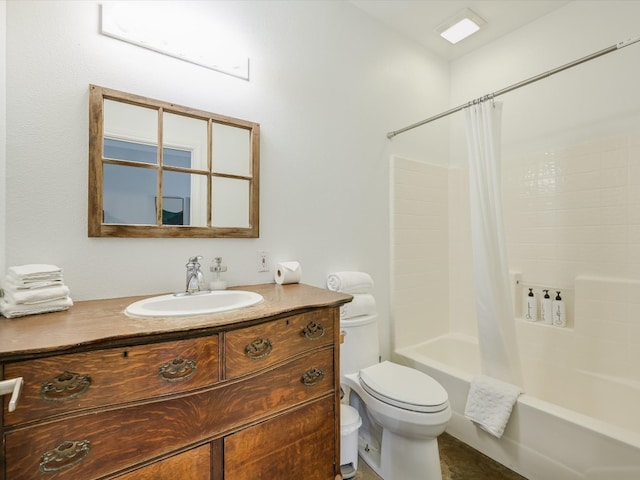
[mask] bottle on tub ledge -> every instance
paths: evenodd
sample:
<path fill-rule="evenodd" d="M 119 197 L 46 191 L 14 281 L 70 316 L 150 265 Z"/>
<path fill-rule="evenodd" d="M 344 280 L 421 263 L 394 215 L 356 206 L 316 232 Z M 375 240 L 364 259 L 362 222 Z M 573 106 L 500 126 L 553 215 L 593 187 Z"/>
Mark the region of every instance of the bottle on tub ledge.
<path fill-rule="evenodd" d="M 544 292 L 544 296 L 541 302 L 541 319 L 545 324 L 549 325 L 553 325 L 553 302 L 549 294 L 549 290 L 545 288 Z"/>
<path fill-rule="evenodd" d="M 556 291 L 557 294 L 553 302 L 553 325 L 560 327 L 566 327 L 566 313 L 565 306 L 564 302 L 561 297 L 561 291 Z"/>
<path fill-rule="evenodd" d="M 533 288 L 529 288 L 529 292 L 526 300 L 524 312 L 524 319 L 528 321 L 537 321 L 537 304 L 535 296 L 533 292 Z"/>

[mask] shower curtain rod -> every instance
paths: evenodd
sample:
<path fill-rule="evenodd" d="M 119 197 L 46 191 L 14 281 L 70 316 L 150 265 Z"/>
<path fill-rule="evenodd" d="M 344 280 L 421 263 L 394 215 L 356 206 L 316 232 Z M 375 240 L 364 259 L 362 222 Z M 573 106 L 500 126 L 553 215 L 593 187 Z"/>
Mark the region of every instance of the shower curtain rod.
<path fill-rule="evenodd" d="M 494 98 L 555 74 L 604 55 L 620 49 L 637 42 L 640 41 L 640 36 L 628 39 L 594 53 L 571 62 L 522 81 L 487 95 L 485 95 L 477 99 L 458 106 L 426 119 L 403 128 L 387 133 L 387 138 L 391 139 L 397 135 L 457 112 L 474 104 L 484 100 Z"/>

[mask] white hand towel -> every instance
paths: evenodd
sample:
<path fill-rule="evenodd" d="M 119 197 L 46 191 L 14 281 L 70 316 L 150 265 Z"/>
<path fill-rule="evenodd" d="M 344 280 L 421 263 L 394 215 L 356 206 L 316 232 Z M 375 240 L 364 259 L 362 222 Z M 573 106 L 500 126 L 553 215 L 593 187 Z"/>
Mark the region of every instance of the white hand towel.
<path fill-rule="evenodd" d="M 376 305 L 375 298 L 370 294 L 353 294 L 353 299 L 352 301 L 341 306 L 340 311 L 340 315 L 341 319 L 346 319 L 366 315 L 374 314 L 376 311 Z"/>
<path fill-rule="evenodd" d="M 63 284 L 62 278 L 51 280 L 26 280 L 17 279 L 11 275 L 7 275 L 4 280 L 3 284 L 5 289 L 24 290 L 37 289 L 52 286 L 59 286 Z"/>
<path fill-rule="evenodd" d="M 36 305 L 20 305 L 6 302 L 4 299 L 0 299 L 0 313 L 7 318 L 12 318 L 35 314 L 60 311 L 66 310 L 73 306 L 73 302 L 70 297 L 65 297 L 62 299 L 54 300 L 40 303 Z"/>
<path fill-rule="evenodd" d="M 51 286 L 35 289 L 22 290 L 5 287 L 3 290 L 4 294 L 4 298 L 7 303 L 20 304 L 36 304 L 48 301 L 61 299 L 70 295 L 70 290 L 66 285 L 60 284 L 55 286 Z"/>
<path fill-rule="evenodd" d="M 465 416 L 481 428 L 499 438 L 503 435 L 506 426 L 512 411 L 513 406 L 521 393 L 521 389 L 516 386 L 484 375 L 480 375 L 472 379 L 465 409 Z"/>
<path fill-rule="evenodd" d="M 36 275 L 25 277 L 17 277 L 11 273 L 7 274 L 7 278 L 20 285 L 29 286 L 35 283 L 58 281 L 62 282 L 63 278 L 61 273 L 56 273 Z"/>
<path fill-rule="evenodd" d="M 38 278 L 43 276 L 60 275 L 62 274 L 62 269 L 56 265 L 42 264 L 26 264 L 28 265 L 13 266 L 8 268 L 8 274 L 20 279 Z"/>
<path fill-rule="evenodd" d="M 337 272 L 328 275 L 327 280 L 327 287 L 329 290 L 352 294 L 361 293 L 371 293 L 373 290 L 373 281 L 370 275 L 364 272 Z"/>

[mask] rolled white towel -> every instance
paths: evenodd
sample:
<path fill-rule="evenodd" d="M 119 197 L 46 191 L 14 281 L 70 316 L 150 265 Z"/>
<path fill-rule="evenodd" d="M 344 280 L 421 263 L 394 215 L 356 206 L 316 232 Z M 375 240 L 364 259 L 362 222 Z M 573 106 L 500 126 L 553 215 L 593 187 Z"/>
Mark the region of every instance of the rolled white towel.
<path fill-rule="evenodd" d="M 375 298 L 370 294 L 353 294 L 353 299 L 352 301 L 341 306 L 340 311 L 340 315 L 341 319 L 346 319 L 364 315 L 374 314 L 376 311 L 376 305 Z"/>
<path fill-rule="evenodd" d="M 465 409 L 464 415 L 481 428 L 500 439 L 510 417 L 513 406 L 522 392 L 519 387 L 485 375 L 480 375 L 472 379 Z"/>
<path fill-rule="evenodd" d="M 329 290 L 352 294 L 361 293 L 372 293 L 374 284 L 370 275 L 364 272 L 352 272 L 346 271 L 329 274 L 327 278 L 327 287 Z"/>
<path fill-rule="evenodd" d="M 59 285 L 51 286 L 35 289 L 16 289 L 5 286 L 3 289 L 4 294 L 4 298 L 7 303 L 31 305 L 32 304 L 37 304 L 53 300 L 59 300 L 70 295 L 70 290 L 66 285 L 60 284 Z"/>
<path fill-rule="evenodd" d="M 7 318 L 12 318 L 36 314 L 60 311 L 66 310 L 73 306 L 73 300 L 69 297 L 63 297 L 65 298 L 40 303 L 35 305 L 29 305 L 8 303 L 4 299 L 0 299 L 0 314 Z"/>

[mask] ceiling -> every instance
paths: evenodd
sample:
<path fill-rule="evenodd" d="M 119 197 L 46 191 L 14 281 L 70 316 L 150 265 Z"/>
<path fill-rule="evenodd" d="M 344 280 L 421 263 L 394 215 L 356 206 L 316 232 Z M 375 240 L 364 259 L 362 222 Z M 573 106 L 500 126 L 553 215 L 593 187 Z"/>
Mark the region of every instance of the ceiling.
<path fill-rule="evenodd" d="M 452 61 L 497 39 L 567 4 L 569 0 L 469 0 L 465 1 L 453 0 L 349 0 L 349 2 L 377 19 L 407 36 L 414 39 L 445 60 Z M 438 26 L 466 8 L 470 8 L 487 22 L 480 31 L 454 45 L 441 38 L 436 30 Z"/>

